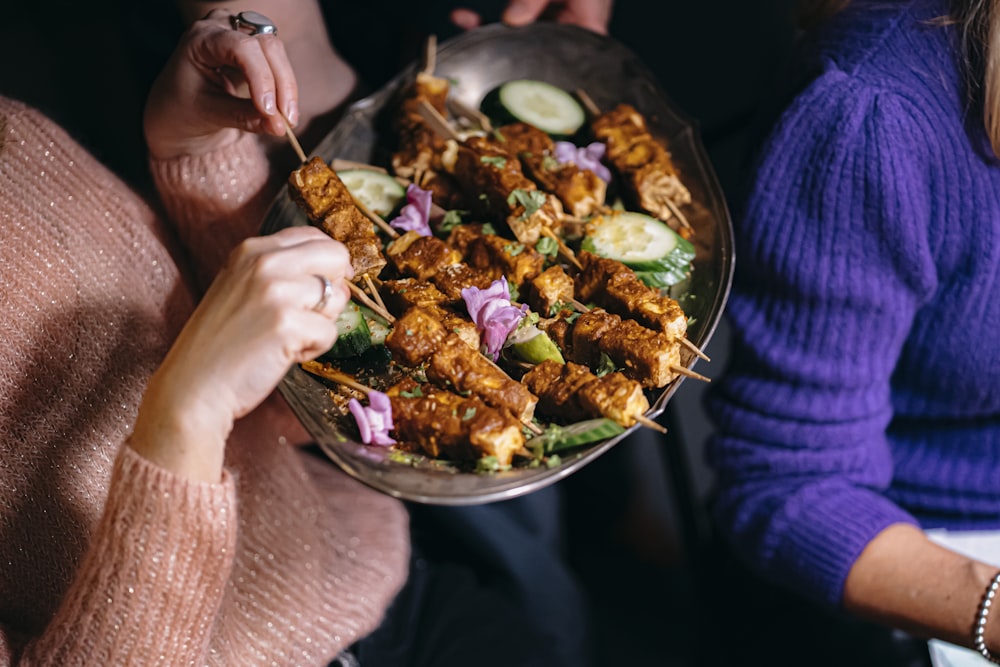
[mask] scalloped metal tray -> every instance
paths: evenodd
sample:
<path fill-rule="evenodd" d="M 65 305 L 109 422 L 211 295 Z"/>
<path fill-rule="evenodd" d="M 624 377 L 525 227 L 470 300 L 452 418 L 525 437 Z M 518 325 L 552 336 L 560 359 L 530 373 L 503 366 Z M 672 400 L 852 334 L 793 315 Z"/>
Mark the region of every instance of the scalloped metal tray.
<path fill-rule="evenodd" d="M 475 107 L 492 88 L 513 78 L 539 79 L 568 90 L 584 88 L 602 109 L 623 102 L 631 103 L 646 116 L 653 134 L 666 140 L 695 202 L 684 210 L 695 229 L 696 258 L 691 278 L 674 297 L 679 299 L 690 319 L 689 338 L 704 349 L 719 322 L 730 288 L 734 260 L 731 223 L 722 192 L 692 123 L 676 111 L 650 72 L 628 49 L 611 39 L 578 28 L 550 23 L 538 23 L 517 29 L 497 24 L 471 31 L 440 45 L 435 74 L 454 80 L 452 95 Z M 412 464 L 390 460 L 387 450 L 353 442 L 349 436 L 339 431 L 333 415 L 339 415 L 322 383 L 296 367 L 284 379 L 279 389 L 325 453 L 347 473 L 378 490 L 405 500 L 439 505 L 469 505 L 508 499 L 532 492 L 567 477 L 612 448 L 635 428 L 611 439 L 585 446 L 564 454 L 559 465 L 486 474 L 463 472 L 431 462 Z M 338 158 L 385 166 L 388 161 L 380 114 L 399 87 L 412 79 L 416 68 L 414 64 L 374 94 L 355 103 L 314 152 L 328 160 Z M 271 233 L 283 227 L 308 223 L 283 190 L 266 215 L 262 232 Z M 651 417 L 659 416 L 677 389 L 683 377 L 651 397 Z M 687 366 L 694 366 L 694 358 L 686 359 Z"/>

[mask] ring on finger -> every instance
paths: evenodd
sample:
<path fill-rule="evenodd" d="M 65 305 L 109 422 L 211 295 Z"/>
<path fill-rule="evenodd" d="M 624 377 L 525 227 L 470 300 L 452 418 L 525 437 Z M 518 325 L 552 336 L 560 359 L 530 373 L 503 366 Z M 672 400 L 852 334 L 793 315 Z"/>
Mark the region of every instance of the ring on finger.
<path fill-rule="evenodd" d="M 316 312 L 322 312 L 329 301 L 333 297 L 334 291 L 332 281 L 324 275 L 314 274 L 317 279 L 322 283 L 322 293 L 319 299 L 313 307 L 312 310 Z"/>
<path fill-rule="evenodd" d="M 243 11 L 230 18 L 230 22 L 234 30 L 246 33 L 250 35 L 268 34 L 277 35 L 277 28 L 273 22 L 267 17 L 259 12 L 251 11 Z"/>

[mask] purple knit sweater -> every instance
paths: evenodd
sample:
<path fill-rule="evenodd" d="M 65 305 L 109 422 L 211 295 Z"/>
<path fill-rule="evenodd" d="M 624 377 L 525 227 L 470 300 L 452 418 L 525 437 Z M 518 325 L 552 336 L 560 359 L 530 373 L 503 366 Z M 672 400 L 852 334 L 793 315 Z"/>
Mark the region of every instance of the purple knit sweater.
<path fill-rule="evenodd" d="M 819 601 L 839 606 L 847 573 L 868 542 L 891 523 L 925 526 L 1000 528 L 1000 165 L 984 153 L 984 135 L 973 120 L 966 123 L 951 29 L 929 24 L 948 9 L 942 0 L 916 0 L 850 9 L 831 23 L 820 45 L 820 73 L 786 110 L 765 147 L 745 211 L 737 224 L 738 272 L 728 314 L 736 331 L 731 370 L 708 400 L 720 430 L 708 450 L 721 484 L 717 515 L 722 529 L 743 556 L 764 575 Z"/>

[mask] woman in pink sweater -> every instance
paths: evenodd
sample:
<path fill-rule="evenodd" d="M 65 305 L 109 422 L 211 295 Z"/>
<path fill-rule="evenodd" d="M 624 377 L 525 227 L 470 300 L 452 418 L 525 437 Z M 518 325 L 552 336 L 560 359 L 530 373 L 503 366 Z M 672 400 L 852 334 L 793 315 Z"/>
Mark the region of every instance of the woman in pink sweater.
<path fill-rule="evenodd" d="M 347 478 L 330 466 L 293 448 L 307 437 L 272 391 L 290 364 L 317 355 L 335 340 L 334 318 L 346 299 L 344 280 L 350 270 L 343 247 L 314 230 L 301 228 L 250 241 L 274 192 L 258 134 L 281 134 L 279 110 L 294 118 L 295 82 L 278 38 L 233 32 L 226 12 L 215 12 L 189 31 L 151 96 L 146 122 L 153 174 L 172 226 L 40 113 L 0 97 L 0 508 L 0 665 L 326 665 L 340 650 L 373 630 L 404 580 L 409 549 L 406 514 L 400 504 Z M 252 100 L 230 95 L 246 81 Z M 318 275 L 326 277 L 334 288 L 324 293 Z M 203 296 L 197 286 L 215 278 Z"/>

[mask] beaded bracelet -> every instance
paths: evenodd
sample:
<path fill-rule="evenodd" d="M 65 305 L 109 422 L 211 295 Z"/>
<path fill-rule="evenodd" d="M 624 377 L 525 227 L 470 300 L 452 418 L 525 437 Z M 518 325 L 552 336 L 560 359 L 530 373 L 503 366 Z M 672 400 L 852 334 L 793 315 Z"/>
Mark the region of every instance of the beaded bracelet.
<path fill-rule="evenodd" d="M 974 628 L 973 637 L 973 643 L 975 650 L 979 652 L 986 660 L 996 664 L 1000 664 L 1000 658 L 993 655 L 986 645 L 984 637 L 986 624 L 995 598 L 1000 587 L 1000 571 L 992 579 L 985 593 L 981 604 L 979 610 Z"/>

